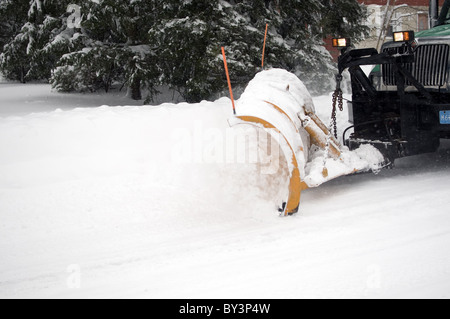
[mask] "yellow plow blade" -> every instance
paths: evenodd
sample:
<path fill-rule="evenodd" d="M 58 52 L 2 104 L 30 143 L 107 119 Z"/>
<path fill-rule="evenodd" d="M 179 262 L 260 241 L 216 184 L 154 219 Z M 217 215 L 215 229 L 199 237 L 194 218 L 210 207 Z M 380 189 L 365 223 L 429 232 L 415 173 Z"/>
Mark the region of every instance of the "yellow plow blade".
<path fill-rule="evenodd" d="M 370 163 L 374 162 L 381 163 L 384 158 L 379 154 L 374 153 L 377 159 L 363 160 L 363 152 L 353 153 L 342 147 L 336 139 L 332 137 L 327 127 L 316 115 L 312 99 L 305 86 L 295 75 L 283 70 L 275 69 L 259 73 L 250 83 L 236 105 L 236 114 L 230 121 L 230 125 L 249 124 L 260 128 L 268 132 L 278 143 L 287 162 L 289 172 L 288 198 L 283 202 L 281 213 L 285 216 L 298 213 L 302 191 L 312 187 L 316 187 L 327 181 L 341 176 L 371 169 Z M 370 149 L 366 152 L 371 154 L 378 151 Z"/>
<path fill-rule="evenodd" d="M 283 135 L 279 129 L 267 121 L 261 118 L 253 116 L 238 116 L 236 117 L 245 123 L 252 124 L 267 129 L 271 135 L 278 134 L 281 136 L 273 136 L 276 138 L 283 138 L 285 143 L 285 147 L 282 147 L 285 158 L 290 160 L 290 164 L 293 166 L 290 173 L 289 190 L 289 195 L 287 201 L 282 209 L 285 216 L 294 214 L 298 212 L 300 202 L 301 192 L 309 187 L 302 181 L 300 171 L 301 163 L 298 162 L 297 156 L 298 156 L 294 150 L 294 146 L 290 144 L 288 139 Z M 297 149 L 300 153 L 304 151 L 303 148 Z M 235 124 L 239 124 L 236 121 Z"/>

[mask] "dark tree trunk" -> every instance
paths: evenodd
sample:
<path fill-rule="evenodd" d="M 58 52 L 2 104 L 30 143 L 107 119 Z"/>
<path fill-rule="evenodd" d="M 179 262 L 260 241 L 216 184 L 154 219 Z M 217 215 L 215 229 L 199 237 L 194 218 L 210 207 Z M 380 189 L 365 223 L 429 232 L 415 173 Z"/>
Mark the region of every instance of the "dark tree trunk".
<path fill-rule="evenodd" d="M 22 84 L 25 84 L 26 83 L 25 76 L 25 71 L 23 66 L 21 66 L 20 70 L 21 68 L 20 80 Z"/>
<path fill-rule="evenodd" d="M 142 100 L 141 85 L 141 79 L 137 77 L 132 81 L 131 85 L 130 90 L 131 88 L 131 98 L 134 100 Z"/>

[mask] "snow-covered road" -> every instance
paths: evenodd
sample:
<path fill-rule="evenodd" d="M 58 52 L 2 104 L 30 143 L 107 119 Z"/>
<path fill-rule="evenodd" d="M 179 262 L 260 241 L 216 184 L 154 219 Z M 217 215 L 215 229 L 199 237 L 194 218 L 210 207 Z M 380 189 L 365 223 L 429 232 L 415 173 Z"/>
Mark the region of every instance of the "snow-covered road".
<path fill-rule="evenodd" d="M 277 177 L 258 175 L 258 164 L 226 163 L 211 156 L 211 145 L 224 145 L 230 108 L 228 99 L 196 104 L 164 105 L 160 107 L 102 107 L 46 112 L 47 102 L 35 102 L 36 114 L 25 115 L 22 109 L 15 113 L 15 107 L 33 99 L 32 93 L 11 97 L 12 87 L 0 86 L 0 194 L 0 297 L 127 297 L 150 298 L 294 298 L 333 297 L 378 298 L 391 297 L 450 298 L 450 143 L 444 142 L 440 152 L 401 160 L 393 170 L 344 177 L 303 193 L 301 213 L 294 217 L 281 218 L 275 213 Z M 314 100 L 320 116 L 328 115 L 330 97 L 319 97 Z M 63 110 L 81 105 L 62 99 Z M 340 114 L 341 127 L 345 125 L 345 114 Z M 46 96 L 54 100 L 54 93 L 46 92 Z M 83 107 L 89 100 L 83 98 Z"/>

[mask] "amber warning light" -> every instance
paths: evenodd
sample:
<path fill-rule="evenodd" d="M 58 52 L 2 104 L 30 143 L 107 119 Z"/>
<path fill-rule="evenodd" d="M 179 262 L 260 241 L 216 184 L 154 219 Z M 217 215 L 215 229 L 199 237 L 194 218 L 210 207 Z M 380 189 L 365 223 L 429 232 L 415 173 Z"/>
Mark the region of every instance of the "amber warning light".
<path fill-rule="evenodd" d="M 346 38 L 333 38 L 332 43 L 333 47 L 340 48 L 348 48 L 350 45 L 350 39 Z"/>
<path fill-rule="evenodd" d="M 394 35 L 394 41 L 397 42 L 407 42 L 411 43 L 415 40 L 415 36 L 414 31 L 404 31 L 400 32 L 395 32 Z"/>

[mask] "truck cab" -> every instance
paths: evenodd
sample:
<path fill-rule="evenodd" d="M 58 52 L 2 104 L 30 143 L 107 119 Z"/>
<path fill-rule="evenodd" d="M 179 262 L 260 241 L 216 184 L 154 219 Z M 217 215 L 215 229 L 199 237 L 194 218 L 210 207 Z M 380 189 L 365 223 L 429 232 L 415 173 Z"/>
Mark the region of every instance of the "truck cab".
<path fill-rule="evenodd" d="M 446 0 L 439 14 L 438 9 L 438 0 L 430 0 L 430 29 L 417 33 L 410 31 L 394 33 L 394 41 L 385 43 L 379 52 L 375 49 L 366 49 L 348 50 L 347 45 L 342 45 L 342 53 L 338 63 L 339 75 L 348 68 L 351 76 L 352 100 L 349 104 L 349 115 L 354 132 L 348 138 L 345 131 L 344 138 L 347 146 L 354 150 L 363 144 L 371 144 L 378 148 L 391 163 L 401 157 L 436 151 L 442 138 L 450 138 L 450 0 Z M 377 65 L 368 77 L 361 69 L 362 65 Z"/>

